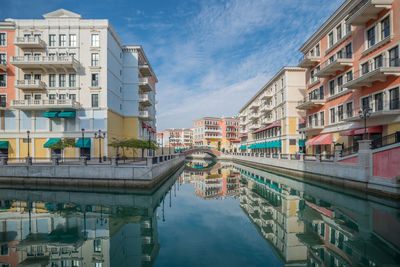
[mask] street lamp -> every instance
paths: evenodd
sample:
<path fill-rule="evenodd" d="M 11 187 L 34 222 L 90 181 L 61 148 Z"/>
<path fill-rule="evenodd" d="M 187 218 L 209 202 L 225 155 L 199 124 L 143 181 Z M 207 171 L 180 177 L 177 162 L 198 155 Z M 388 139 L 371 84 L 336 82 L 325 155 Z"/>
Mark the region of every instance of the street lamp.
<path fill-rule="evenodd" d="M 97 131 L 99 132 L 94 134 L 96 140 L 97 138 L 99 141 L 99 163 L 101 163 L 102 162 L 101 157 L 101 139 L 104 139 L 106 134 L 100 130 Z"/>
<path fill-rule="evenodd" d="M 28 154 L 28 159 L 30 156 L 30 132 L 28 129 L 27 134 L 28 148 L 28 152 L 27 150 Z"/>
<path fill-rule="evenodd" d="M 363 140 L 366 140 L 367 132 L 366 128 L 367 119 L 371 114 L 372 109 L 368 106 L 369 107 L 364 107 L 364 109 L 360 109 L 359 112 L 359 117 L 362 119 L 364 119 L 364 131 Z"/>
<path fill-rule="evenodd" d="M 85 129 L 83 128 L 81 129 L 82 135 L 82 144 L 81 153 L 81 157 L 85 155 L 84 154 L 83 151 L 84 153 L 85 141 L 84 143 L 85 139 L 84 135 Z"/>
<path fill-rule="evenodd" d="M 170 150 L 171 146 L 171 134 L 169 137 L 169 146 L 168 144 L 169 148 L 169 154 L 171 154 Z"/>
<path fill-rule="evenodd" d="M 164 155 L 164 145 L 163 147 L 164 143 L 163 141 L 164 139 L 163 140 L 164 135 L 165 134 L 161 133 L 161 138 L 162 136 L 161 142 L 162 140 L 161 144 L 162 142 L 162 155 Z"/>
<path fill-rule="evenodd" d="M 148 156 L 150 156 L 151 139 L 151 129 L 152 129 L 150 125 L 148 128 L 148 138 L 149 136 L 148 141 Z"/>

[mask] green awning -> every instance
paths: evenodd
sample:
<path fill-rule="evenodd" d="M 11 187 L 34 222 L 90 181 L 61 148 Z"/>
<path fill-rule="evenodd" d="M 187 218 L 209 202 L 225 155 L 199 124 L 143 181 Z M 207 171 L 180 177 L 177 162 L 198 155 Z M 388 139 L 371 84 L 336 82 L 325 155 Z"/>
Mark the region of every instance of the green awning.
<path fill-rule="evenodd" d="M 44 148 L 48 148 L 58 143 L 61 139 L 59 138 L 50 138 L 43 146 Z"/>
<path fill-rule="evenodd" d="M 246 150 L 247 148 L 247 146 L 245 145 L 243 145 L 239 147 L 239 150 Z"/>
<path fill-rule="evenodd" d="M 264 148 L 264 144 L 262 143 L 258 143 L 257 145 L 256 143 L 256 148 L 259 149 L 260 149 Z"/>
<path fill-rule="evenodd" d="M 63 111 L 65 112 L 61 112 L 57 114 L 57 117 L 62 118 L 75 118 L 76 116 L 76 112 L 74 111 Z"/>
<path fill-rule="evenodd" d="M 58 111 L 56 112 L 47 112 L 43 114 L 43 117 L 52 118 L 58 117 L 57 116 Z"/>
<path fill-rule="evenodd" d="M 306 145 L 305 146 L 306 140 L 302 139 L 300 139 L 299 142 L 299 147 L 305 147 Z"/>
<path fill-rule="evenodd" d="M 255 149 L 256 147 L 256 145 L 254 144 L 251 145 L 247 148 L 251 149 Z"/>
<path fill-rule="evenodd" d="M 84 148 L 90 148 L 91 146 L 91 142 L 90 138 L 84 138 L 84 142 L 83 144 L 83 139 L 81 138 L 80 137 L 76 143 L 75 142 L 75 147 Z"/>
<path fill-rule="evenodd" d="M 0 149 L 8 149 L 9 145 L 9 141 L 0 141 Z"/>

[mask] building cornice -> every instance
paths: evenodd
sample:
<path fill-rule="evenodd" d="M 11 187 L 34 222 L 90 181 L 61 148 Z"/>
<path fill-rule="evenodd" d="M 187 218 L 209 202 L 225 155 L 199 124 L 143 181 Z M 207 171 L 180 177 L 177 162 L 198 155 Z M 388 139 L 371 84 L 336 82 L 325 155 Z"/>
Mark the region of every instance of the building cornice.
<path fill-rule="evenodd" d="M 305 54 L 314 46 L 327 34 L 331 31 L 333 27 L 334 27 L 347 16 L 352 9 L 356 7 L 359 2 L 359 0 L 346 0 L 322 25 L 299 49 L 301 53 Z"/>
<path fill-rule="evenodd" d="M 12 21 L 0 21 L 0 30 L 15 30 L 15 23 Z"/>

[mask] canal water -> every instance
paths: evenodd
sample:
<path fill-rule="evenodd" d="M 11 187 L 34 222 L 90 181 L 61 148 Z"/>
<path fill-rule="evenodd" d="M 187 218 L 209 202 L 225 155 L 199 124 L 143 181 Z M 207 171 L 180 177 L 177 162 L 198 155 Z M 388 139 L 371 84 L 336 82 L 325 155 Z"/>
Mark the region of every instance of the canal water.
<path fill-rule="evenodd" d="M 38 188 L 25 189 L 3 186 L 0 190 L 0 267 L 29 266 L 73 267 L 78 266 L 258 266 L 400 266 L 400 203 L 323 185 L 305 183 L 297 179 L 229 162 L 216 162 L 197 159 L 189 162 L 157 189 L 152 191 L 122 191 L 102 192 L 95 190 L 84 192 Z"/>

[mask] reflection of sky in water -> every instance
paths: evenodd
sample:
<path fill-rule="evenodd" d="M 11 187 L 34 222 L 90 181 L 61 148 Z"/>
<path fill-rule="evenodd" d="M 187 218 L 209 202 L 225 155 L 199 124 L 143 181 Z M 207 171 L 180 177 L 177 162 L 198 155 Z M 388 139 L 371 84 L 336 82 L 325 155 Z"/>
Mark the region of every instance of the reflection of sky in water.
<path fill-rule="evenodd" d="M 165 200 L 165 212 L 166 222 L 159 221 L 159 242 L 161 248 L 154 266 L 281 266 L 281 263 L 265 240 L 259 233 L 239 206 L 239 200 L 229 197 L 224 200 L 205 200 L 194 197 L 193 185 L 185 184 L 180 189 L 176 197 L 172 196 L 172 208 L 169 207 L 169 194 Z M 157 214 L 162 217 L 160 207 Z"/>

